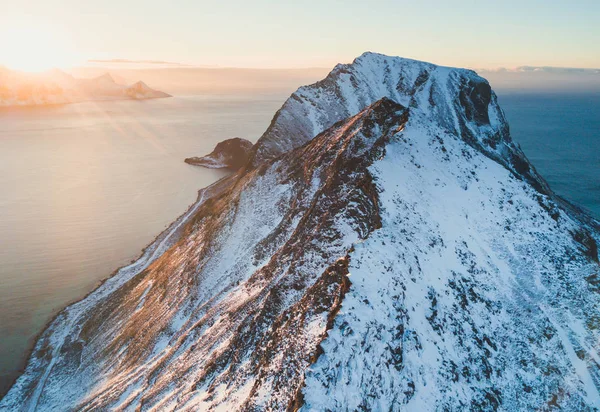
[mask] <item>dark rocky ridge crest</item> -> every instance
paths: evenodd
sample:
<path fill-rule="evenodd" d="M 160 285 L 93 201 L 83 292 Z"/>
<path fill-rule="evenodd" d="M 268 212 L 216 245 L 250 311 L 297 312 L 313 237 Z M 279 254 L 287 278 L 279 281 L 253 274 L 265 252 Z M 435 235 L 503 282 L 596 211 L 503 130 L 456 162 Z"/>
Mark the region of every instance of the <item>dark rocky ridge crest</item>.
<path fill-rule="evenodd" d="M 212 152 L 202 157 L 196 157 L 186 158 L 185 162 L 192 165 L 210 168 L 228 168 L 236 170 L 245 165 L 248 161 L 250 151 L 253 145 L 250 141 L 240 138 L 231 138 L 218 143 Z"/>

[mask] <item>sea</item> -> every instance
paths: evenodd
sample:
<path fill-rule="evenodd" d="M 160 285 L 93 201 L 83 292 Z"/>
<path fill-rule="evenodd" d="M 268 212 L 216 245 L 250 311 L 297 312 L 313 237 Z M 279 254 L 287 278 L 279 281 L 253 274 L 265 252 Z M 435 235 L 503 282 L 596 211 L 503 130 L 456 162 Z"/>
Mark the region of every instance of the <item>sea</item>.
<path fill-rule="evenodd" d="M 600 220 L 600 93 L 545 93 L 539 92 L 502 93 L 498 91 L 498 100 L 505 113 L 509 123 L 512 137 L 521 147 L 538 172 L 543 176 L 557 194 L 585 209 Z"/>
<path fill-rule="evenodd" d="M 80 103 L 60 106 L 0 109 L 0 398 L 24 366 L 29 349 L 46 324 L 65 306 L 83 297 L 118 268 L 136 259 L 150 242 L 196 200 L 198 190 L 227 175 L 227 171 L 206 169 L 184 163 L 184 158 L 209 154 L 218 142 L 231 137 L 240 137 L 255 141 L 268 126 L 273 115 L 285 99 L 285 95 L 230 95 L 225 97 L 208 95 L 175 97 L 142 101 L 112 101 Z"/>
<path fill-rule="evenodd" d="M 288 95 L 254 93 L 250 95 L 216 95 L 186 96 L 144 101 L 90 102 L 50 107 L 0 109 L 0 397 L 5 393 L 25 363 L 28 352 L 36 337 L 58 311 L 87 294 L 118 268 L 134 260 L 149 243 L 196 199 L 198 190 L 225 176 L 228 172 L 185 165 L 184 158 L 209 153 L 220 140 L 238 136 L 256 142 Z M 499 93 L 499 101 L 509 120 L 512 135 L 538 170 L 558 194 L 600 217 L 600 93 Z"/>

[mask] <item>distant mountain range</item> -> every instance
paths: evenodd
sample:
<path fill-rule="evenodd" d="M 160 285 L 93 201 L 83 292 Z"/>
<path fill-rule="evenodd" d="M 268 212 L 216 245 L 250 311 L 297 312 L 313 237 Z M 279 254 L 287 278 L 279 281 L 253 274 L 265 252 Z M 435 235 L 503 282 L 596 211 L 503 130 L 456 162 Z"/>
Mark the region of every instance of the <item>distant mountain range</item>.
<path fill-rule="evenodd" d="M 127 84 L 121 80 L 117 82 L 108 72 L 96 78 L 77 78 L 60 70 L 56 69 L 41 73 L 26 73 L 15 71 L 5 68 L 0 68 L 0 106 L 22 106 L 60 104 L 64 104 L 84 101 L 97 100 L 148 99 L 170 97 L 169 94 L 151 88 L 143 82 L 139 81 L 132 84 Z"/>
<path fill-rule="evenodd" d="M 567 74 L 581 74 L 600 75 L 600 69 L 594 68 L 585 68 L 563 67 L 541 66 L 521 66 L 514 68 L 504 68 L 504 67 L 493 69 L 477 69 L 477 71 L 481 73 L 496 72 L 510 72 L 514 73 L 533 72 L 544 73 Z"/>

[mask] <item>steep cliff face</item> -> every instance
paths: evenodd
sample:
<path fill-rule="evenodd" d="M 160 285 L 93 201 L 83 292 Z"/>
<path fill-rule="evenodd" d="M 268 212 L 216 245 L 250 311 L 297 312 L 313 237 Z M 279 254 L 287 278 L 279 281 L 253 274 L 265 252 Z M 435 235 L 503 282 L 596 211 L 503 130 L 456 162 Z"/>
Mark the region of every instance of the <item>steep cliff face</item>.
<path fill-rule="evenodd" d="M 599 236 L 596 222 L 559 202 L 509 137 L 508 126 L 487 83 L 472 72 L 366 53 L 351 65 L 337 66 L 325 81 L 300 89 L 287 101 L 254 149 L 251 163 L 238 173 L 203 191 L 191 210 L 163 234 L 138 263 L 123 269 L 86 299 L 64 310 L 39 339 L 27 369 L 0 405 L 7 409 L 217 410 L 317 410 L 544 409 L 558 406 L 581 411 L 600 404 L 600 356 L 596 349 L 600 333 L 600 281 L 596 241 Z"/>

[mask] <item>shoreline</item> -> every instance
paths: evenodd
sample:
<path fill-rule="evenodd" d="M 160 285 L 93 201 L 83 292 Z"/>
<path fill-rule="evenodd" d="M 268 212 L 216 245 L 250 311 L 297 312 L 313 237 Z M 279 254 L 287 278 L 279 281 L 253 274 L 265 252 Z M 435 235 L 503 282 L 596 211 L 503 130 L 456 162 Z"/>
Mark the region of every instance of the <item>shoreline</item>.
<path fill-rule="evenodd" d="M 198 207 L 215 194 L 220 192 L 226 184 L 236 173 L 232 173 L 221 178 L 209 185 L 198 190 L 196 200 L 188 206 L 186 210 L 173 221 L 142 249 L 137 258 L 132 259 L 129 263 L 117 268 L 108 275 L 97 282 L 91 290 L 81 297 L 70 301 L 61 308 L 47 321 L 39 332 L 34 335 L 25 352 L 24 361 L 16 372 L 16 376 L 10 380 L 5 393 L 0 393 L 0 401 L 2 401 L 19 379 L 26 371 L 33 353 L 39 341 L 59 316 L 72 306 L 82 302 L 96 292 L 109 281 L 117 276 L 122 270 L 133 267 L 148 255 L 148 258 L 136 274 L 140 273 L 172 246 L 174 242 L 167 245 L 166 249 L 158 255 L 154 256 L 162 242 L 171 236 L 175 235 L 177 239 L 180 231 L 185 226 L 185 222 L 194 216 L 194 212 Z M 118 285 L 112 292 L 118 289 Z"/>
<path fill-rule="evenodd" d="M 79 100 L 63 102 L 51 103 L 44 103 L 20 104 L 0 105 L 0 110 L 17 110 L 20 108 L 24 109 L 41 108 L 45 108 L 65 106 L 74 104 L 96 102 L 104 102 L 127 101 L 144 101 L 160 99 L 165 99 L 175 97 L 170 94 L 166 96 L 149 97 L 145 98 L 123 97 L 124 98 L 119 97 L 111 98 L 113 97 L 101 98 L 94 98 Z"/>

